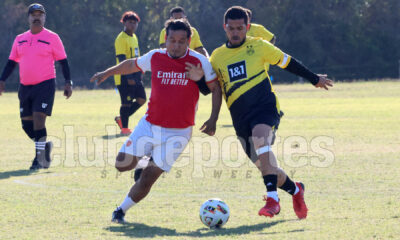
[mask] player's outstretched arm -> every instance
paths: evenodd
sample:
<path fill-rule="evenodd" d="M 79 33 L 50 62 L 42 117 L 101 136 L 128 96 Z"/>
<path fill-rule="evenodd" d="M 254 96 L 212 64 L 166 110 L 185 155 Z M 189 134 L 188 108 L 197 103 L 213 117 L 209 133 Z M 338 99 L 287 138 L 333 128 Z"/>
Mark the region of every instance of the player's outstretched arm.
<path fill-rule="evenodd" d="M 323 88 L 327 90 L 329 90 L 328 86 L 329 87 L 333 87 L 333 80 L 329 79 L 328 79 L 326 74 L 316 74 L 311 71 L 301 63 L 294 58 L 287 55 L 286 55 L 289 62 L 285 68 L 284 69 L 296 75 L 304 78 L 308 80 L 317 88 Z M 280 66 L 285 65 L 284 63 L 278 64 Z"/>
<path fill-rule="evenodd" d="M 96 72 L 98 73 L 94 74 L 90 80 L 90 82 L 97 82 L 97 85 L 99 85 L 107 79 L 107 78 L 117 74 L 124 75 L 130 74 L 132 73 L 141 71 L 136 65 L 135 60 L 136 62 L 136 58 L 134 59 L 129 59 L 122 62 L 101 72 Z"/>

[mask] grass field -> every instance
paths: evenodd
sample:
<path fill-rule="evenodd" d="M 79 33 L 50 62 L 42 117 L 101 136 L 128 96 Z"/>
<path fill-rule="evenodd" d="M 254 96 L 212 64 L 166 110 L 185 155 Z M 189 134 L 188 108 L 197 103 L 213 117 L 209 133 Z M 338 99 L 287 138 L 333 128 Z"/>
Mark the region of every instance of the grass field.
<path fill-rule="evenodd" d="M 201 97 L 194 133 L 194 141 L 173 169 L 156 183 L 148 197 L 130 210 L 126 216 L 127 224 L 119 225 L 110 222 L 111 213 L 123 199 L 133 182 L 131 173 L 118 174 L 113 166 L 114 157 L 125 138 L 115 138 L 117 130 L 113 120 L 119 104 L 119 96 L 112 90 L 86 91 L 76 91 L 70 100 L 65 100 L 58 91 L 52 116 L 47 122 L 48 133 L 56 146 L 53 152 L 54 162 L 50 169 L 33 172 L 28 171 L 34 154 L 33 143 L 28 139 L 20 127 L 17 93 L 6 93 L 0 97 L 0 212 L 0 239 L 192 239 L 196 238 L 219 239 L 400 239 L 400 82 L 382 82 L 339 83 L 329 92 L 315 89 L 309 85 L 275 85 L 285 115 L 278 132 L 279 138 L 275 148 L 281 165 L 293 179 L 304 181 L 306 188 L 306 201 L 310 210 L 307 220 L 298 221 L 292 209 L 291 197 L 280 190 L 282 212 L 272 220 L 256 215 L 264 203 L 261 199 L 266 189 L 257 171 L 233 144 L 231 149 L 227 148 L 234 135 L 229 114 L 224 103 L 222 109 L 215 139 L 210 139 L 212 147 L 203 143 L 207 138 L 197 130 L 209 115 L 211 103 L 210 97 Z M 222 230 L 209 230 L 200 222 L 198 214 L 201 203 L 211 197 L 219 197 L 226 201 L 232 211 L 229 221 Z M 142 107 L 131 120 L 130 127 L 134 127 L 145 111 Z"/>

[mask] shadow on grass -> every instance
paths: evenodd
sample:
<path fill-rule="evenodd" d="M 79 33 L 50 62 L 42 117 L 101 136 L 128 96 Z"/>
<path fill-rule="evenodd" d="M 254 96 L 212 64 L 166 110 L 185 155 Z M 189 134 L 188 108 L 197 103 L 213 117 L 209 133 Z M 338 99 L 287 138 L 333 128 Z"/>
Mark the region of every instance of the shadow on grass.
<path fill-rule="evenodd" d="M 262 223 L 254 225 L 244 225 L 237 227 L 233 228 L 229 228 L 215 229 L 211 230 L 207 228 L 202 228 L 195 231 L 178 233 L 175 229 L 166 228 L 154 226 L 149 226 L 145 224 L 137 223 L 127 223 L 120 225 L 110 226 L 105 229 L 112 232 L 120 232 L 126 236 L 134 238 L 138 237 L 145 238 L 150 238 L 171 236 L 192 237 L 201 237 L 224 236 L 239 235 L 262 231 L 264 229 L 269 228 L 275 225 L 287 221 L 285 220 L 279 220 L 275 221 L 266 223 Z"/>
<path fill-rule="evenodd" d="M 28 176 L 32 174 L 38 173 L 41 171 L 35 170 L 13 170 L 15 171 L 1 172 L 0 173 L 0 180 L 7 179 L 11 177 L 17 177 L 24 176 Z M 51 172 L 45 172 L 47 174 Z"/>
<path fill-rule="evenodd" d="M 104 135 L 103 134 L 102 139 L 106 140 L 110 140 L 122 137 L 127 137 L 127 136 L 120 134 L 117 134 L 113 135 Z"/>

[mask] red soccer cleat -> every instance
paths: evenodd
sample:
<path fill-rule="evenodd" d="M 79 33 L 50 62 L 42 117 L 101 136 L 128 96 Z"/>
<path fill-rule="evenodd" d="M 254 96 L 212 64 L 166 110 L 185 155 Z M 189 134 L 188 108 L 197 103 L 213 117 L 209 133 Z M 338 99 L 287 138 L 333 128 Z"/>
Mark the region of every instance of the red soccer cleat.
<path fill-rule="evenodd" d="M 121 130 L 123 128 L 122 123 L 120 116 L 116 116 L 115 119 L 115 121 Z"/>
<path fill-rule="evenodd" d="M 128 128 L 123 128 L 122 127 L 121 132 L 120 134 L 126 136 L 128 136 L 132 133 L 130 129 Z"/>
<path fill-rule="evenodd" d="M 296 194 L 292 196 L 293 204 L 293 206 L 295 213 L 299 219 L 305 219 L 307 216 L 308 209 L 305 203 L 304 198 L 304 190 L 305 192 L 304 184 L 300 182 L 297 182 L 295 183 L 299 190 Z"/>
<path fill-rule="evenodd" d="M 266 205 L 262 208 L 260 209 L 258 214 L 261 216 L 269 217 L 271 218 L 276 215 L 278 215 L 280 211 L 280 206 L 279 202 L 278 202 L 272 198 L 268 197 L 264 197 L 264 201 L 266 201 Z"/>

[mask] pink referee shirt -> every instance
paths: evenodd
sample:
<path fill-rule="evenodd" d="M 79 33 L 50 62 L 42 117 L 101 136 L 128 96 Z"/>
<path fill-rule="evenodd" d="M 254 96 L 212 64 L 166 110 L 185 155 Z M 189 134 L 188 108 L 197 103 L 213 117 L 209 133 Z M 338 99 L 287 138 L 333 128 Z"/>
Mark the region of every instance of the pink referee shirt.
<path fill-rule="evenodd" d="M 20 82 L 24 85 L 34 85 L 39 83 L 56 77 L 54 62 L 64 59 L 67 57 L 61 40 L 57 34 L 45 28 L 40 33 L 36 34 L 32 34 L 30 30 L 17 36 L 14 41 L 9 59 L 19 63 Z"/>

